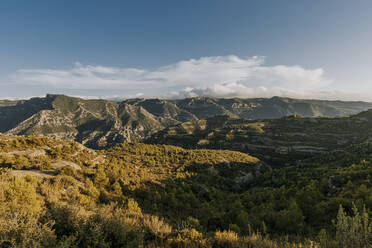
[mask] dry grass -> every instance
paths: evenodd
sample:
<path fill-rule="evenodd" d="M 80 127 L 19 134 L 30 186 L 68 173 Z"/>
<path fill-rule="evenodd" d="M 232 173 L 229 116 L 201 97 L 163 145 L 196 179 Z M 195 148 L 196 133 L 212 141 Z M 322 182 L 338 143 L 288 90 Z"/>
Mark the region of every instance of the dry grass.
<path fill-rule="evenodd" d="M 238 243 L 239 239 L 238 235 L 234 232 L 229 230 L 230 231 L 226 231 L 226 230 L 224 231 L 218 231 L 216 232 L 214 237 L 215 241 L 216 244 L 225 247 L 235 247 Z"/>
<path fill-rule="evenodd" d="M 166 223 L 163 219 L 158 217 L 159 216 L 144 215 L 143 222 L 144 226 L 153 234 L 157 237 L 161 239 L 165 239 L 172 231 L 172 227 Z"/>

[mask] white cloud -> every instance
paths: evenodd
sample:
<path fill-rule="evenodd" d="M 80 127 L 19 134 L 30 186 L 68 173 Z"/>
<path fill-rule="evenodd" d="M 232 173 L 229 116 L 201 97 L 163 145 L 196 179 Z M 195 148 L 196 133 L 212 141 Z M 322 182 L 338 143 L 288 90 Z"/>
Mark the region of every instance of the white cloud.
<path fill-rule="evenodd" d="M 52 87 L 60 89 L 107 89 L 128 91 L 134 94 L 141 92 L 144 96 L 153 95 L 171 97 L 204 96 L 227 97 L 269 97 L 275 95 L 296 97 L 303 96 L 310 96 L 326 90 L 332 81 L 325 78 L 322 69 L 306 69 L 300 66 L 288 66 L 284 65 L 268 66 L 264 64 L 266 58 L 256 56 L 248 58 L 241 58 L 230 54 L 229 56 L 204 57 L 197 59 L 185 60 L 165 66 L 153 69 L 124 68 L 84 65 L 76 62 L 73 68 L 66 70 L 34 69 L 21 69 L 12 77 L 13 82 L 30 85 Z"/>

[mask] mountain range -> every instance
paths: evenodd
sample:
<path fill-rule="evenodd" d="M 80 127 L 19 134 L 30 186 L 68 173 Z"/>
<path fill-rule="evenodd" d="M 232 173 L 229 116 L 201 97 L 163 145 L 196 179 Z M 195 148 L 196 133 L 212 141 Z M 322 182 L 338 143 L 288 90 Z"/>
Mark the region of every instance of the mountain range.
<path fill-rule="evenodd" d="M 124 142 L 134 142 L 151 140 L 153 136 L 158 137 L 167 130 L 178 130 L 180 126 L 208 123 L 208 128 L 214 125 L 221 128 L 221 120 L 225 120 L 229 123 L 236 122 L 240 123 L 260 119 L 277 119 L 287 116 L 294 115 L 308 117 L 339 117 L 353 115 L 372 108 L 372 103 L 363 102 L 312 100 L 304 100 L 278 97 L 266 98 L 241 99 L 237 98 L 226 99 L 199 97 L 175 100 L 155 99 L 131 99 L 120 101 L 112 101 L 100 99 L 84 99 L 60 95 L 49 94 L 45 97 L 14 101 L 6 100 L 0 100 L 0 132 L 15 135 L 26 135 L 33 134 L 77 141 L 91 148 L 101 148 Z"/>

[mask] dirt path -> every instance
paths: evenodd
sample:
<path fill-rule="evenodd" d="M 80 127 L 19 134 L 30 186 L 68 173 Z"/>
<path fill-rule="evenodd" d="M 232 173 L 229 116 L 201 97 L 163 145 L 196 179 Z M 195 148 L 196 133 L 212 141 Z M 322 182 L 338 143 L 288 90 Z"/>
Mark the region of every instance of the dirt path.
<path fill-rule="evenodd" d="M 27 175 L 38 177 L 47 178 L 51 178 L 57 175 L 58 173 L 57 171 L 53 170 L 47 170 L 43 171 L 37 170 L 11 170 L 11 173 L 16 176 L 29 176 Z"/>
<path fill-rule="evenodd" d="M 61 161 L 63 160 L 59 161 L 52 162 L 52 165 L 56 168 L 61 168 L 65 166 L 69 166 L 76 170 L 81 170 L 81 167 L 75 163 L 68 161 Z"/>
<path fill-rule="evenodd" d="M 13 155 L 20 155 L 34 157 L 45 155 L 46 155 L 46 151 L 43 149 L 26 149 L 28 150 L 17 151 L 19 150 L 8 152 L 1 152 L 0 154 Z"/>

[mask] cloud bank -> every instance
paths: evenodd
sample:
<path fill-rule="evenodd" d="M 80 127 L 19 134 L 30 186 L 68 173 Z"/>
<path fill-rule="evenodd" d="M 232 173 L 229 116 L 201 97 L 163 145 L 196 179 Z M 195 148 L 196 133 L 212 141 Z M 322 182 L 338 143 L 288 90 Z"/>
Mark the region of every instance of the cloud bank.
<path fill-rule="evenodd" d="M 265 58 L 257 56 L 246 58 L 231 55 L 227 56 L 204 57 L 197 59 L 186 60 L 153 69 L 125 68 L 85 65 L 77 63 L 70 69 L 62 70 L 40 69 L 20 69 L 12 77 L 12 81 L 19 84 L 49 87 L 60 89 L 81 89 L 92 90 L 103 89 L 123 92 L 128 91 L 131 95 L 156 96 L 172 98 L 177 98 L 199 96 L 224 97 L 268 97 L 276 95 L 294 97 L 318 97 L 329 94 L 325 91 L 332 81 L 326 78 L 322 69 L 306 69 L 300 66 L 288 66 L 284 65 L 270 66 L 265 65 Z"/>

